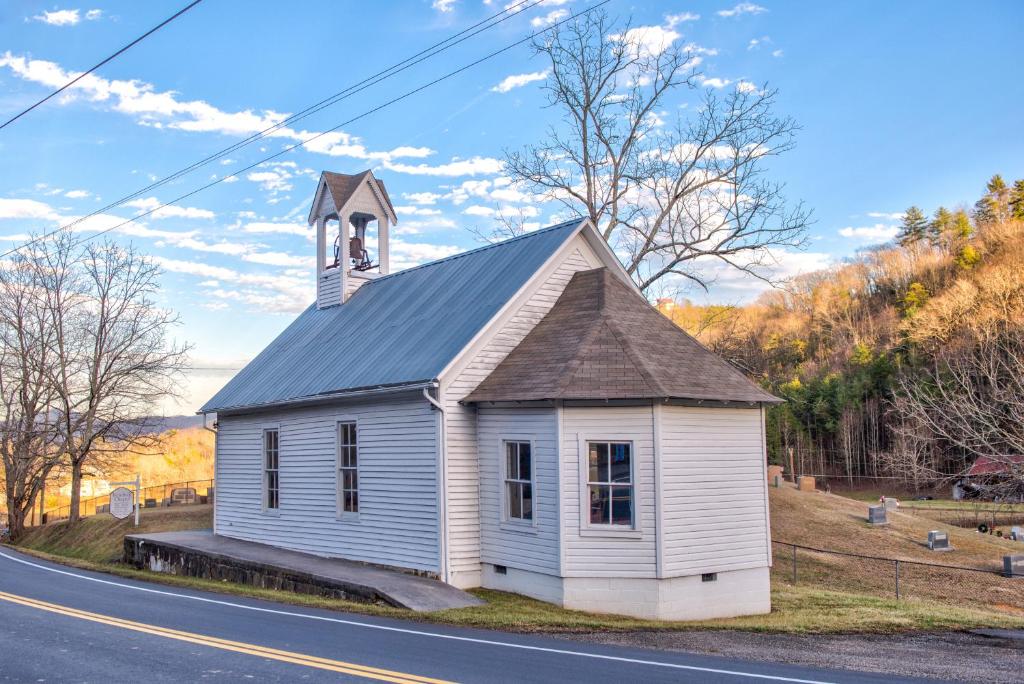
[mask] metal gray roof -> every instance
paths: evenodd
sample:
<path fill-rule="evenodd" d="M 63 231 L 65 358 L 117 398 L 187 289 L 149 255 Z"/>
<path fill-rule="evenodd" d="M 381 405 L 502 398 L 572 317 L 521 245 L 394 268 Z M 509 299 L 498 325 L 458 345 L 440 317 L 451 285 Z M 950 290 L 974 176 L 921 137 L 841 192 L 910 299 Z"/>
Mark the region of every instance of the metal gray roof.
<path fill-rule="evenodd" d="M 234 410 L 308 399 L 341 392 L 433 381 L 557 249 L 578 230 L 583 221 L 578 219 L 372 280 L 359 288 L 344 304 L 320 310 L 313 304 L 199 410 L 203 412 Z"/>

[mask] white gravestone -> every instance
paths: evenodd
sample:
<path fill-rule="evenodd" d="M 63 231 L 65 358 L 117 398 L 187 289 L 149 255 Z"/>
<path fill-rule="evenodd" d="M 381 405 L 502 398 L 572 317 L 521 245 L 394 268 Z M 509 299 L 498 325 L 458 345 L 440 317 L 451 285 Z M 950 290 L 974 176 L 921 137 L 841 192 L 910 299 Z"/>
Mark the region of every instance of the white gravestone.
<path fill-rule="evenodd" d="M 927 545 L 930 550 L 937 551 L 946 551 L 950 550 L 948 534 L 942 531 L 933 530 L 928 533 L 928 540 Z"/>

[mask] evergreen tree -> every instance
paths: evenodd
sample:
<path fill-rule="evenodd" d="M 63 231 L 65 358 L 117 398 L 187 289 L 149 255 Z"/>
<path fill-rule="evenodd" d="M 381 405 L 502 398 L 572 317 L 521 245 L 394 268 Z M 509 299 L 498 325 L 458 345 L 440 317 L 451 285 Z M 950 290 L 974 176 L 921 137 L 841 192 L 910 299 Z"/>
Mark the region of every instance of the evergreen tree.
<path fill-rule="evenodd" d="M 901 246 L 907 246 L 918 242 L 928 236 L 929 223 L 921 209 L 915 206 L 912 206 L 906 210 L 901 222 L 901 229 L 896 238 Z"/>
<path fill-rule="evenodd" d="M 967 239 L 973 234 L 974 230 L 967 212 L 962 209 L 956 212 L 953 217 L 953 225 L 952 236 L 958 239 Z"/>
<path fill-rule="evenodd" d="M 936 211 L 933 219 L 929 226 L 929 242 L 933 245 L 938 245 L 942 237 L 951 231 L 954 225 L 954 215 L 944 207 L 940 206 Z"/>
<path fill-rule="evenodd" d="M 1015 219 L 1024 220 L 1024 179 L 1016 180 L 1010 192 L 1008 203 L 1010 211 L 1010 216 Z"/>
<path fill-rule="evenodd" d="M 980 223 L 997 222 L 1006 220 L 1009 216 L 1010 189 L 1002 178 L 1000 174 L 995 174 L 986 185 L 986 193 L 975 205 L 975 220 Z"/>

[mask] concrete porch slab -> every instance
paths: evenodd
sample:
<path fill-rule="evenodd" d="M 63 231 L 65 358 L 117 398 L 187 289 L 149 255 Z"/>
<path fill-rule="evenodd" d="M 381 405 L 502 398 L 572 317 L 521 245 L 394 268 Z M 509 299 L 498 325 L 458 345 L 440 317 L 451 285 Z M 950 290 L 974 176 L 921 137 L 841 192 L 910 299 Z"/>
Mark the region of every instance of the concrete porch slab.
<path fill-rule="evenodd" d="M 423 612 L 483 605 L 481 600 L 438 580 L 347 560 L 321 557 L 216 535 L 210 530 L 187 531 L 126 535 L 125 540 L 125 561 L 136 566 L 175 574 L 237 581 L 257 586 L 353 599 L 366 602 L 376 602 Z"/>

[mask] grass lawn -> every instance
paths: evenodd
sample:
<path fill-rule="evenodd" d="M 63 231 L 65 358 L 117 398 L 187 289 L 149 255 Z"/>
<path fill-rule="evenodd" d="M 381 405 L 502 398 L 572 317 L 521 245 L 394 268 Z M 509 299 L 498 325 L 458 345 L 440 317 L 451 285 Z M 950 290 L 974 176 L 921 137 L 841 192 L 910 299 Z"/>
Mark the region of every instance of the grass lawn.
<path fill-rule="evenodd" d="M 598 631 L 725 629 L 793 633 L 889 633 L 907 631 L 965 629 L 983 627 L 1024 628 L 1024 610 L 1015 606 L 1013 597 L 995 599 L 983 593 L 984 601 L 963 599 L 958 588 L 954 597 L 927 591 L 914 592 L 914 577 L 904 577 L 905 587 L 913 599 L 896 601 L 889 593 L 888 576 L 876 568 L 834 563 L 834 559 L 800 558 L 800 583 L 790 585 L 788 558 L 776 548 L 776 566 L 773 571 L 772 612 L 767 615 L 697 622 L 663 622 L 571 611 L 517 595 L 487 590 L 474 591 L 487 602 L 481 607 L 426 613 L 261 589 L 242 585 L 141 571 L 118 563 L 124 534 L 210 527 L 211 512 L 208 506 L 144 510 L 140 527 L 101 514 L 77 524 L 57 523 L 33 530 L 19 544 L 19 548 L 35 555 L 85 569 L 108 572 L 125 577 L 299 605 L 446 624 L 528 632 L 556 633 Z M 934 561 L 934 554 L 920 550 L 921 531 L 937 526 L 934 522 L 904 514 L 887 529 L 869 528 L 862 522 L 862 504 L 841 497 L 771 489 L 773 537 L 811 546 L 842 549 L 844 544 L 873 554 L 906 557 L 916 554 Z M 998 544 L 1011 544 L 958 530 L 953 544 L 962 546 L 964 554 L 952 559 L 947 553 L 940 562 L 976 563 L 997 557 Z M 927 588 L 936 578 L 920 577 L 921 585 Z"/>

